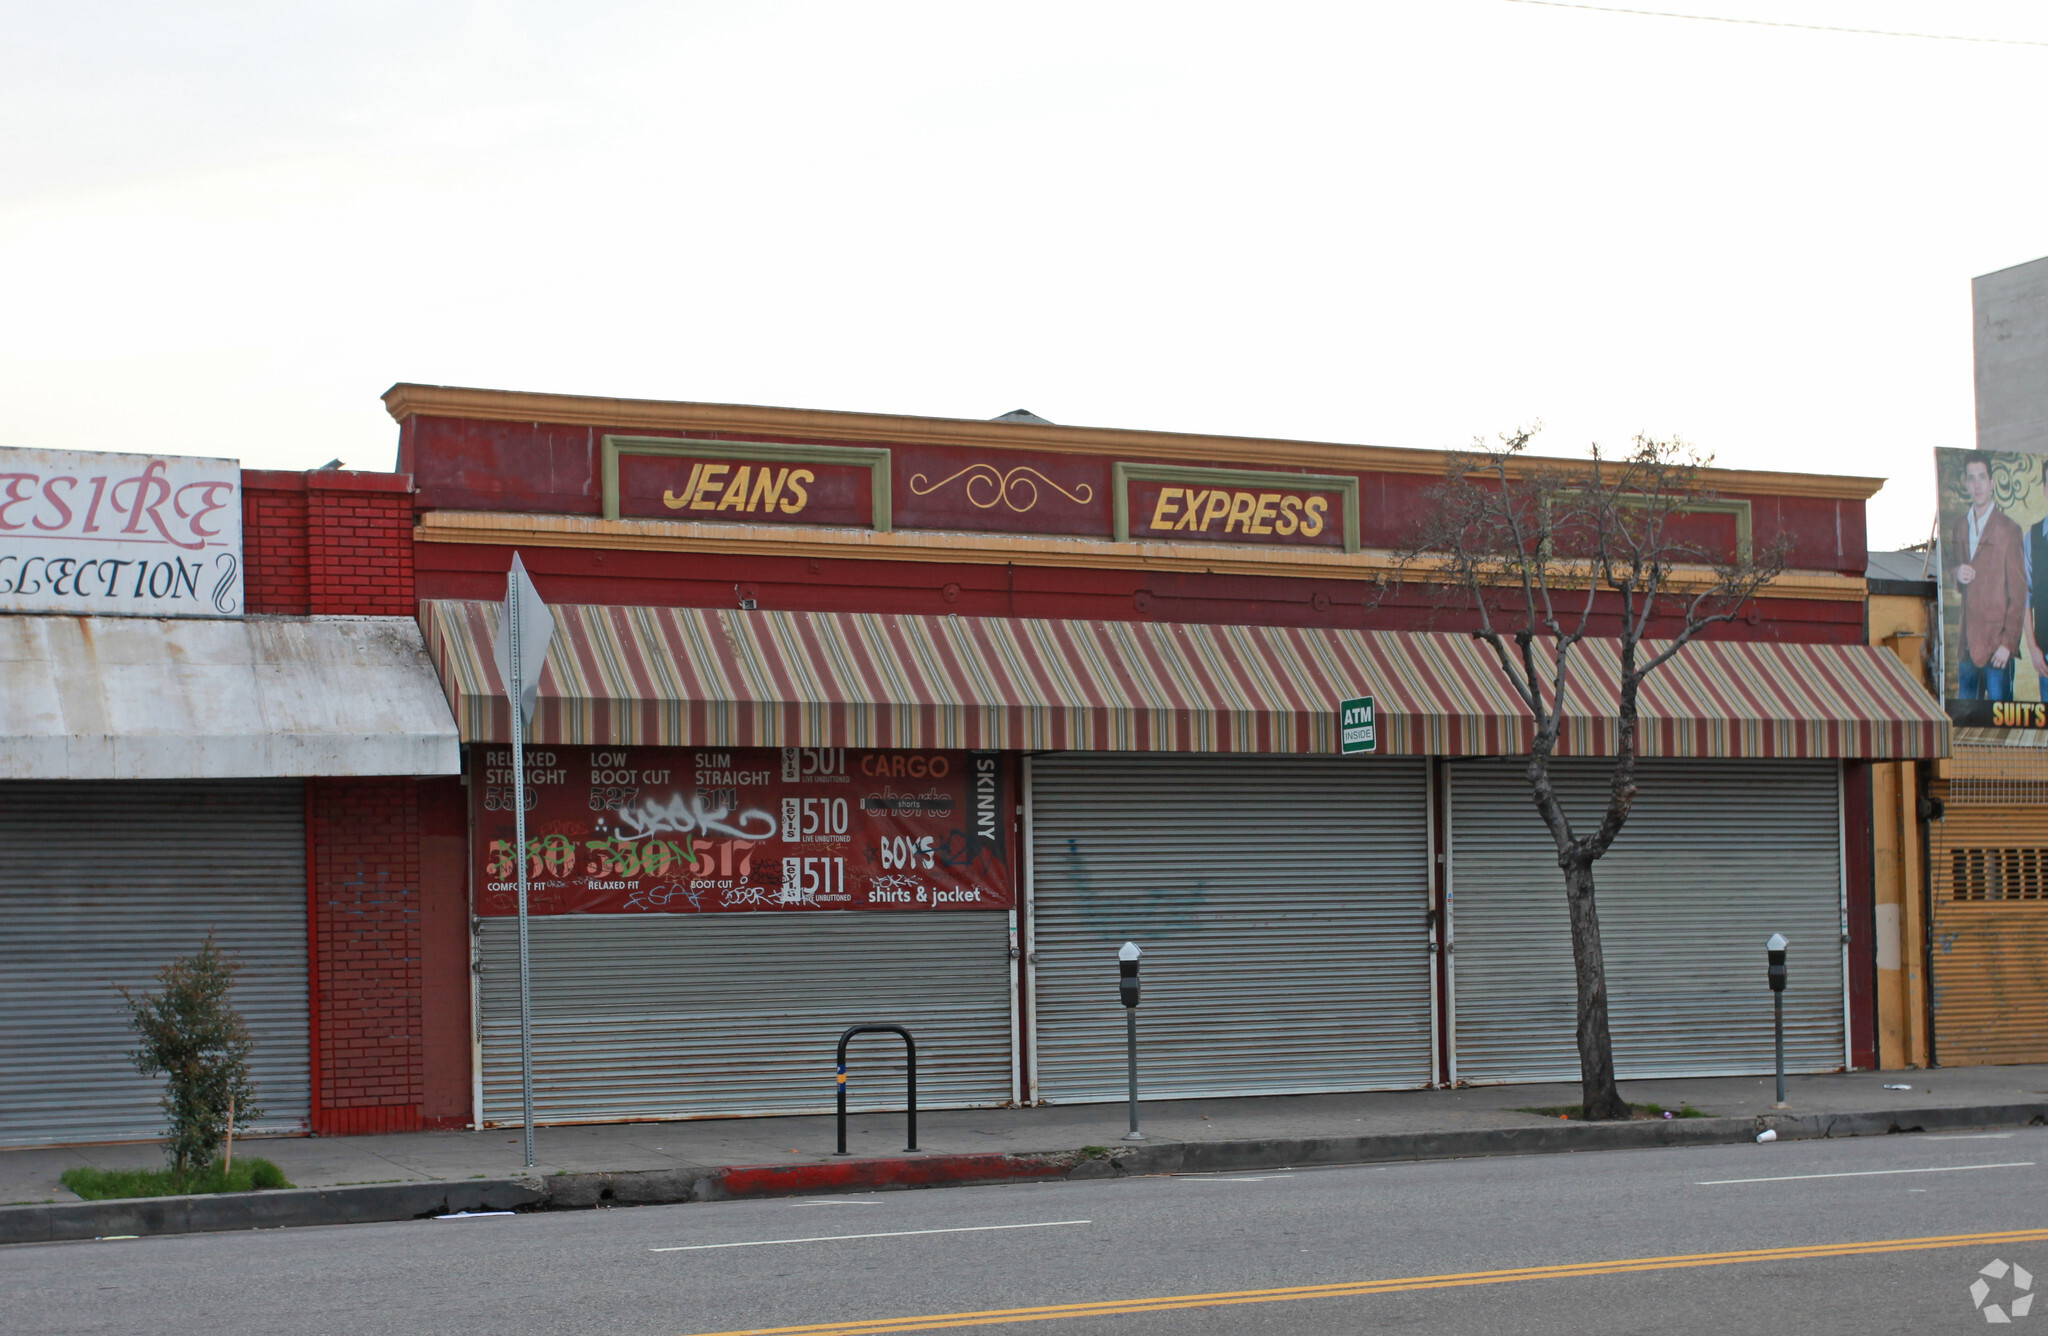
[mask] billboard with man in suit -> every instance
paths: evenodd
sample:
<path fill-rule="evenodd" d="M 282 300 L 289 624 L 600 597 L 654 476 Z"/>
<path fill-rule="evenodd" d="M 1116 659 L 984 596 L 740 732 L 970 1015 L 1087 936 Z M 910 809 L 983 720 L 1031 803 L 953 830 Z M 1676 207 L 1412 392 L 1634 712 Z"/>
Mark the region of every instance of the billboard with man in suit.
<path fill-rule="evenodd" d="M 1944 694 L 1950 715 L 1959 725 L 2048 727 L 2048 709 L 2043 708 L 2042 682 L 2048 679 L 2048 456 L 1943 449 L 1935 451 L 1940 502 Z"/>

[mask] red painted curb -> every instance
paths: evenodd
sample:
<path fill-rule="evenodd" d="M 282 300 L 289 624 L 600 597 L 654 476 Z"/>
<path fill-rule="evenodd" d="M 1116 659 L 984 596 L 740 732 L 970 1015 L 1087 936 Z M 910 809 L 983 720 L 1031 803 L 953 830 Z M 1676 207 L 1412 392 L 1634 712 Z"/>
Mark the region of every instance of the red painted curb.
<path fill-rule="evenodd" d="M 744 1166 L 726 1168 L 717 1176 L 726 1195 L 734 1197 L 764 1196 L 871 1189 L 951 1185 L 974 1182 L 1063 1177 L 1075 1167 L 1067 1157 L 1018 1156 L 1002 1153 L 937 1155 L 926 1158 L 898 1157 L 800 1165 Z"/>

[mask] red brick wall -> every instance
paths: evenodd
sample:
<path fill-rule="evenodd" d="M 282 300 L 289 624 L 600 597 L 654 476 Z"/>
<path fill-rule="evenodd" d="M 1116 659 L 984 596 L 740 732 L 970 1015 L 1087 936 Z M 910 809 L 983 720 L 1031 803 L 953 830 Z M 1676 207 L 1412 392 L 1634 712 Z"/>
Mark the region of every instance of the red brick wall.
<path fill-rule="evenodd" d="M 243 544 L 245 568 L 245 607 L 248 612 L 305 616 L 310 611 L 307 503 L 303 475 L 244 470 Z"/>
<path fill-rule="evenodd" d="M 421 826 L 418 781 L 402 778 L 314 779 L 307 782 L 313 1063 L 312 1127 L 318 1133 L 345 1133 L 416 1130 L 424 1126 L 424 1072 L 422 1030 Z"/>
<path fill-rule="evenodd" d="M 415 616 L 413 568 L 413 504 L 410 475 L 327 470 L 301 473 L 244 469 L 244 545 L 246 608 L 251 613 Z"/>
<path fill-rule="evenodd" d="M 421 869 L 422 1040 L 424 1063 L 423 1117 L 428 1126 L 468 1126 L 472 1115 L 471 944 L 468 887 L 468 812 L 466 790 L 457 776 L 419 780 Z"/>
<path fill-rule="evenodd" d="M 367 1133 L 466 1123 L 469 1116 L 466 857 L 448 846 L 446 810 L 463 811 L 458 785 L 451 800 L 444 781 L 427 798 L 433 835 L 422 836 L 422 783 L 410 777 L 308 780 L 307 807 L 313 1131 L 324 1133 Z M 246 611 L 282 615 L 414 615 L 412 479 L 404 474 L 243 470 Z"/>
<path fill-rule="evenodd" d="M 310 612 L 316 613 L 415 617 L 413 566 L 413 508 L 407 475 L 363 474 L 328 471 L 308 474 L 307 512 L 310 564 Z"/>

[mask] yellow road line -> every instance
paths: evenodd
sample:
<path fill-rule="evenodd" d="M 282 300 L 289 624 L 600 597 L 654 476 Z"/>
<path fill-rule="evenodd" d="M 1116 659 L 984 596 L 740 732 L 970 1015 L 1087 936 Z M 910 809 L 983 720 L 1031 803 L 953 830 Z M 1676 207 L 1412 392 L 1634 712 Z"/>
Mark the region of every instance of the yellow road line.
<path fill-rule="evenodd" d="M 704 1336 L 871 1336 L 875 1334 L 1290 1301 L 1305 1299 L 1348 1297 L 1548 1279 L 1563 1279 L 1671 1269 L 1723 1266 L 1750 1262 L 1796 1260 L 1883 1254 L 1910 1251 L 2048 1241 L 2048 1229 L 2027 1229 L 1975 1234 L 1796 1246 L 1714 1253 L 1626 1259 L 1431 1276 L 1345 1282 L 1270 1289 L 1085 1302 L 1035 1307 L 847 1321 L 712 1333 Z"/>

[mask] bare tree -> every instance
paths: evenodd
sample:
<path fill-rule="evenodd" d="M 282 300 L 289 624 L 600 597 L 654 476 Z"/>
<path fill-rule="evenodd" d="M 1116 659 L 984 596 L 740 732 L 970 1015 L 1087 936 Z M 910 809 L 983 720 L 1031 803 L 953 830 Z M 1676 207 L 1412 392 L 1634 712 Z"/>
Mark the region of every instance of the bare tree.
<path fill-rule="evenodd" d="M 1534 717 L 1534 736 L 1526 772 L 1536 807 L 1555 844 L 1568 902 L 1577 986 L 1577 1041 L 1581 1064 L 1583 1116 L 1600 1120 L 1629 1117 L 1614 1072 L 1604 963 L 1595 898 L 1594 866 L 1624 829 L 1637 794 L 1639 700 L 1643 682 L 1713 624 L 1730 620 L 1785 567 L 1786 546 L 1782 541 L 1758 550 L 1714 550 L 1687 535 L 1712 496 L 1699 488 L 1700 474 L 1712 461 L 1682 441 L 1638 436 L 1625 456 L 1609 460 L 1596 445 L 1589 464 L 1538 462 L 1524 453 L 1536 429 L 1530 427 L 1453 457 L 1444 479 L 1431 489 L 1410 548 L 1402 554 L 1400 578 L 1426 582 L 1478 620 L 1472 635 L 1490 648 L 1503 675 Z M 1562 718 L 1572 712 L 1581 644 L 1593 636 L 1619 642 L 1614 748 L 1606 807 L 1591 830 L 1575 828 L 1551 780 Z"/>

